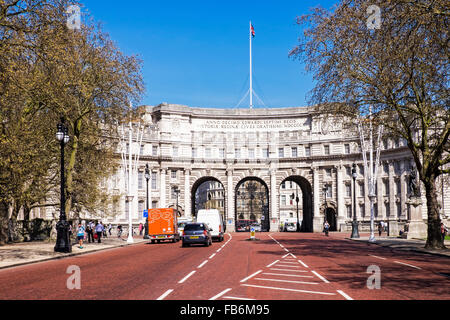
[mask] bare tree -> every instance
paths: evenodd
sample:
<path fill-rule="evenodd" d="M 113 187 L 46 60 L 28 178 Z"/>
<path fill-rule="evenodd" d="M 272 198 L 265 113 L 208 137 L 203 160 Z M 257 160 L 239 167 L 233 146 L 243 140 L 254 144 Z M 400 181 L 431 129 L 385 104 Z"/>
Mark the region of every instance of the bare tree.
<path fill-rule="evenodd" d="M 449 135 L 450 131 L 449 92 L 449 2 L 445 0 L 392 0 L 388 1 L 374 0 L 342 0 L 332 11 L 317 7 L 309 14 L 298 18 L 298 24 L 304 28 L 298 46 L 291 51 L 291 57 L 298 58 L 306 64 L 307 71 L 313 73 L 316 84 L 310 95 L 310 101 L 320 112 L 342 116 L 352 122 L 358 116 L 366 117 L 372 107 L 374 121 L 384 125 L 390 135 L 405 139 L 413 157 L 420 179 L 424 187 L 427 201 L 428 227 L 427 248 L 445 248 L 440 232 L 440 221 L 436 184 L 437 178 L 444 173 L 449 173 L 450 152 Z"/>

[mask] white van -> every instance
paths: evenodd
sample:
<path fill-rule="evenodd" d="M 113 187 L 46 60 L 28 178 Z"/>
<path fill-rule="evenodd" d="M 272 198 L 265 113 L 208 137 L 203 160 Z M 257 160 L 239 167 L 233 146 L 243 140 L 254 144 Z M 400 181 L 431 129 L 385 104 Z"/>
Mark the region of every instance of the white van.
<path fill-rule="evenodd" d="M 196 222 L 199 223 L 205 223 L 212 229 L 211 233 L 212 239 L 218 239 L 220 242 L 224 240 L 224 227 L 222 217 L 220 213 L 217 209 L 209 209 L 207 210 L 203 209 L 198 211 Z"/>

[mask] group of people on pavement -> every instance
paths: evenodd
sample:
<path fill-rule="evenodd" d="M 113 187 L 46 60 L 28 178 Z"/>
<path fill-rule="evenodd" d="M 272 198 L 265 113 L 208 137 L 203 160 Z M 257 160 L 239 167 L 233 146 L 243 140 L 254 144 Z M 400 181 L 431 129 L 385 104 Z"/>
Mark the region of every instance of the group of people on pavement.
<path fill-rule="evenodd" d="M 79 243 L 79 248 L 82 249 L 83 247 L 83 241 L 87 239 L 89 243 L 94 243 L 96 238 L 98 243 L 101 243 L 102 236 L 107 237 L 107 229 L 103 225 L 101 221 L 97 222 L 96 225 L 93 221 L 89 221 L 86 225 L 83 220 L 83 223 L 79 223 L 77 231 L 77 239 Z M 111 235 L 112 224 L 109 224 L 108 229 L 109 234 Z"/>

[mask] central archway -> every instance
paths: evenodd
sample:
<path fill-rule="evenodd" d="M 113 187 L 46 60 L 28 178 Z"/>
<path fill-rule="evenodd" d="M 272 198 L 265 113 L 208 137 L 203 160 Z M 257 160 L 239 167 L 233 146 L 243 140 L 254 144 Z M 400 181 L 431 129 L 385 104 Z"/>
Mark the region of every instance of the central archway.
<path fill-rule="evenodd" d="M 269 212 L 269 189 L 266 184 L 262 179 L 255 177 L 248 177 L 241 180 L 237 185 L 235 191 L 235 225 L 236 231 L 249 231 L 250 225 L 254 224 L 259 225 L 262 231 L 269 231 L 270 227 Z"/>

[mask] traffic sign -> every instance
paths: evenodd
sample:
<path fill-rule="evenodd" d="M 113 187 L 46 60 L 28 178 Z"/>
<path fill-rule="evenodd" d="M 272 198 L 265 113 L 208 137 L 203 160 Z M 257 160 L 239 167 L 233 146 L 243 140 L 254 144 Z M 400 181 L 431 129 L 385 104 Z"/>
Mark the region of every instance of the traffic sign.
<path fill-rule="evenodd" d="M 148 210 L 144 210 L 143 213 L 143 217 L 146 218 L 148 217 Z"/>

